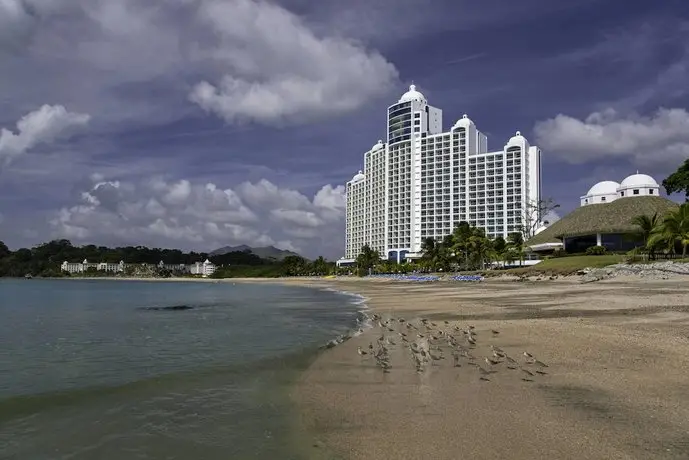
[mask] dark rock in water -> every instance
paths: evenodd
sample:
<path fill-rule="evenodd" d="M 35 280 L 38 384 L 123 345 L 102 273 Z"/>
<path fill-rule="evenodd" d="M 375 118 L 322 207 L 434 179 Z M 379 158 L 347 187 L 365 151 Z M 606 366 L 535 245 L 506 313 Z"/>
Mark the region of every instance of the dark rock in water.
<path fill-rule="evenodd" d="M 172 305 L 174 306 L 152 307 L 145 307 L 141 308 L 144 310 L 153 311 L 172 311 L 191 310 L 195 308 L 195 307 L 188 305 Z"/>

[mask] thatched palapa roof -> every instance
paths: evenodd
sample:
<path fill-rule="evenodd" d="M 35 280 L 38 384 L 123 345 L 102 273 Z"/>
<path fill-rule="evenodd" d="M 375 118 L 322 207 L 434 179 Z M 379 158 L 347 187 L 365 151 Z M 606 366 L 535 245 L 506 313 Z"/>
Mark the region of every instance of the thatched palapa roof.
<path fill-rule="evenodd" d="M 657 212 L 661 217 L 677 208 L 678 204 L 660 196 L 644 196 L 619 198 L 609 203 L 601 204 L 593 204 L 579 207 L 527 241 L 527 246 L 556 242 L 561 242 L 562 237 L 569 237 L 587 235 L 599 233 L 630 233 L 638 231 L 638 227 L 632 224 L 632 220 L 639 215 L 646 215 L 651 216 Z"/>

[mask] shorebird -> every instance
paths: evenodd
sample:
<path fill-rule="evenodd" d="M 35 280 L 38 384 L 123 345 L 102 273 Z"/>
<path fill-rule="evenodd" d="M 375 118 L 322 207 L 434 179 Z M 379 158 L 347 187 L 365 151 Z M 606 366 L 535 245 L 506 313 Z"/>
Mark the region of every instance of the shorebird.
<path fill-rule="evenodd" d="M 534 358 L 532 354 L 526 351 L 524 351 L 523 354 L 526 358 L 532 359 Z"/>
<path fill-rule="evenodd" d="M 454 361 L 453 363 L 454 367 L 461 367 L 460 360 L 460 356 L 458 353 L 454 352 L 452 354 Z"/>
<path fill-rule="evenodd" d="M 547 372 L 539 370 L 536 370 L 535 372 L 540 375 L 547 375 Z"/>
<path fill-rule="evenodd" d="M 449 325 L 449 321 L 445 320 L 444 323 L 445 325 Z"/>
<path fill-rule="evenodd" d="M 498 335 L 499 333 L 499 331 L 495 330 L 491 330 L 492 334 L 494 335 Z"/>
<path fill-rule="evenodd" d="M 368 347 L 369 349 L 369 351 L 373 351 L 373 347 L 374 348 L 372 343 L 370 343 Z"/>
<path fill-rule="evenodd" d="M 537 364 L 535 365 L 546 368 L 548 367 L 548 365 L 538 360 L 534 360 L 533 363 L 533 364 Z"/>
<path fill-rule="evenodd" d="M 521 371 L 526 374 L 530 376 L 531 376 L 535 375 L 530 371 L 526 369 L 523 369 L 522 367 Z"/>
<path fill-rule="evenodd" d="M 477 368 L 479 372 L 480 376 L 479 380 L 486 381 L 491 381 L 486 377 L 491 374 L 491 372 L 477 365 Z"/>
<path fill-rule="evenodd" d="M 367 351 L 366 353 L 361 347 L 360 345 L 357 349 L 358 354 L 361 356 L 367 355 Z"/>
<path fill-rule="evenodd" d="M 500 361 L 494 360 L 487 357 L 484 359 L 487 364 L 492 365 L 496 365 L 500 363 Z"/>

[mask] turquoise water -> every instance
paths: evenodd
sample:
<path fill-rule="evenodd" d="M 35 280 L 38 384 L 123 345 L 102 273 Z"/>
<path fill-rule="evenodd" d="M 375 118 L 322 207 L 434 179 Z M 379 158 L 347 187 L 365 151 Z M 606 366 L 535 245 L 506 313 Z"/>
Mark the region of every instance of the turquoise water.
<path fill-rule="evenodd" d="M 310 444 L 308 437 L 295 428 L 295 410 L 288 397 L 288 390 L 321 344 L 357 326 L 360 305 L 357 298 L 330 291 L 262 284 L 77 280 L 0 280 L 0 458 L 41 460 L 78 459 L 303 459 Z M 193 308 L 184 310 L 150 309 L 180 305 Z"/>

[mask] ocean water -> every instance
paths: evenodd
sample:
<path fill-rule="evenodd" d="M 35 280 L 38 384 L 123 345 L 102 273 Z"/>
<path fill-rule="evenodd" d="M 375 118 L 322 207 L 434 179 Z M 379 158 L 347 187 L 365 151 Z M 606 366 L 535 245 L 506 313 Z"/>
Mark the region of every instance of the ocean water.
<path fill-rule="evenodd" d="M 283 460 L 307 458 L 311 443 L 307 434 L 300 431 L 295 421 L 299 411 L 289 400 L 289 391 L 320 345 L 357 326 L 360 316 L 361 300 L 339 292 L 264 284 L 76 280 L 33 280 L 0 280 L 0 458 L 29 460 L 230 459 L 262 459 Z M 150 309 L 184 304 L 194 308 L 185 310 Z"/>

